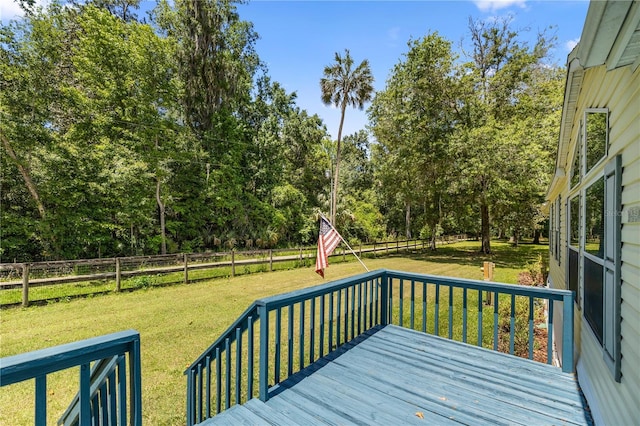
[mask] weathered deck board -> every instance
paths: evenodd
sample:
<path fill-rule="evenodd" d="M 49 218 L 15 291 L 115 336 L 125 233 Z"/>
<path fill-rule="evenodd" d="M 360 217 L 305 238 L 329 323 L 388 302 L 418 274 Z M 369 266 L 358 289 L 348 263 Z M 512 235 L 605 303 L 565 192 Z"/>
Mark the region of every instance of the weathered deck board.
<path fill-rule="evenodd" d="M 443 425 L 457 424 L 488 425 L 502 424 L 541 425 L 546 424 L 591 425 L 592 421 L 586 410 L 575 377 L 554 367 L 394 326 L 388 326 L 373 329 L 283 382 L 271 391 L 269 401 L 263 403 L 255 399 L 240 407 L 234 407 L 202 423 L 208 425 L 236 424 L 311 425 L 371 425 L 388 424 Z"/>

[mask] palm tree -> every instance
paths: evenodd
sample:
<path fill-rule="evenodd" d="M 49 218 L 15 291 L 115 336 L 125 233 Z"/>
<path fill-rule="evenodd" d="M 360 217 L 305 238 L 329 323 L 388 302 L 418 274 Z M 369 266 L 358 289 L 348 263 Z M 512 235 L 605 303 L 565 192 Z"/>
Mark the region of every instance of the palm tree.
<path fill-rule="evenodd" d="M 353 66 L 354 62 L 348 49 L 346 49 L 343 57 L 337 51 L 335 55 L 335 63 L 324 68 L 324 77 L 320 79 L 321 97 L 324 104 L 328 106 L 333 104 L 341 109 L 341 117 L 338 131 L 333 194 L 332 201 L 331 221 L 335 226 L 335 219 L 337 208 L 339 170 L 341 150 L 341 139 L 345 113 L 347 106 L 357 107 L 362 110 L 365 102 L 370 101 L 373 93 L 373 80 L 368 60 L 363 60 L 354 70 Z"/>

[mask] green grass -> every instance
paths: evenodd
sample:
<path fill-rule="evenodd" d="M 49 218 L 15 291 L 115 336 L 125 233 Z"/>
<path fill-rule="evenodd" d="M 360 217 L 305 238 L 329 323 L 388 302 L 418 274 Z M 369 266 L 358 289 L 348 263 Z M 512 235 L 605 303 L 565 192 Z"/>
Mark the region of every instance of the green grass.
<path fill-rule="evenodd" d="M 357 260 L 343 263 L 332 261 L 326 272 L 326 281 L 313 272 L 313 267 L 216 279 L 189 284 L 140 286 L 136 291 L 108 294 L 33 307 L 3 309 L 0 316 L 0 356 L 7 356 L 127 329 L 140 331 L 142 348 L 143 400 L 144 423 L 152 425 L 179 425 L 185 422 L 185 391 L 186 381 L 183 371 L 205 349 L 256 299 L 318 284 L 364 272 Z M 476 279 L 482 279 L 481 264 L 486 260 L 496 263 L 495 281 L 515 283 L 518 273 L 547 254 L 547 246 L 523 245 L 515 249 L 504 243 L 492 243 L 494 254 L 487 256 L 478 254 L 479 242 L 465 242 L 442 247 L 435 253 L 417 253 L 410 257 L 364 258 L 370 270 L 382 268 Z M 33 424 L 33 382 L 0 388 L 0 424 Z M 71 369 L 54 375 L 48 379 L 49 399 L 49 423 L 55 422 L 77 390 L 78 369 Z"/>

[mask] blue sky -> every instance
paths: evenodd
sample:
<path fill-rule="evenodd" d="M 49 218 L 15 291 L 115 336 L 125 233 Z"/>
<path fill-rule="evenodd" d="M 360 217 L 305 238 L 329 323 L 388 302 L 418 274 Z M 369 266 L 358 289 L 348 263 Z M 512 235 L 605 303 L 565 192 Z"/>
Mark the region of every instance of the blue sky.
<path fill-rule="evenodd" d="M 342 52 L 348 47 L 356 63 L 368 58 L 375 80 L 374 89 L 382 90 L 393 66 L 400 61 L 410 38 L 418 38 L 435 31 L 452 42 L 457 52 L 467 37 L 468 19 L 489 19 L 509 15 L 513 15 L 513 29 L 531 29 L 521 33 L 524 39 L 534 40 L 538 31 L 553 25 L 558 39 L 553 55 L 555 63 L 564 66 L 568 54 L 580 37 L 589 1 L 539 1 L 517 0 L 487 1 L 288 1 L 259 0 L 240 6 L 238 10 L 242 19 L 251 21 L 261 38 L 257 43 L 258 54 L 267 65 L 272 79 L 279 82 L 290 92 L 294 91 L 298 94 L 297 104 L 312 114 L 317 113 L 324 121 L 332 137 L 336 139 L 340 113 L 336 108 L 324 106 L 321 101 L 319 83 L 324 66 L 332 63 L 335 51 Z M 366 112 L 351 108 L 346 113 L 343 135 L 353 134 L 367 125 Z"/>
<path fill-rule="evenodd" d="M 369 60 L 375 81 L 375 90 L 382 90 L 393 66 L 400 61 L 410 38 L 416 39 L 434 31 L 453 42 L 455 50 L 459 52 L 468 41 L 467 29 L 469 16 L 475 19 L 493 19 L 497 17 L 512 16 L 514 29 L 521 30 L 522 39 L 533 41 L 538 31 L 552 25 L 558 40 L 553 53 L 554 62 L 564 66 L 568 54 L 580 37 L 588 6 L 588 1 L 532 0 L 418 1 L 357 1 L 253 0 L 238 7 L 241 18 L 252 22 L 261 39 L 257 41 L 257 52 L 268 67 L 271 78 L 281 83 L 287 91 L 298 93 L 297 104 L 311 114 L 318 114 L 324 121 L 330 134 L 336 139 L 340 113 L 336 108 L 324 106 L 321 101 L 319 83 L 324 66 L 333 63 L 334 52 L 343 52 L 347 47 L 357 64 L 365 58 Z M 350 108 L 346 114 L 344 136 L 365 128 L 367 124 L 366 112 Z M 0 15 L 4 23 L 19 11 L 14 0 L 0 0 Z M 155 1 L 141 0 L 142 9 L 151 8 Z"/>

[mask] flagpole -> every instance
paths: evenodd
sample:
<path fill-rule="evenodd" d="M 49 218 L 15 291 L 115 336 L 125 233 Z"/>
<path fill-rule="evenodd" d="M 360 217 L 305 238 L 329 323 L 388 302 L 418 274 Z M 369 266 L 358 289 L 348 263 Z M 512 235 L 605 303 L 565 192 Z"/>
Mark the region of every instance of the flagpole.
<path fill-rule="evenodd" d="M 341 239 L 346 245 L 351 252 L 361 264 L 365 269 L 367 272 L 371 272 L 370 271 L 360 258 L 351 247 L 348 243 L 341 235 L 337 230 L 333 224 L 322 214 L 321 213 L 321 217 L 328 222 Z"/>

